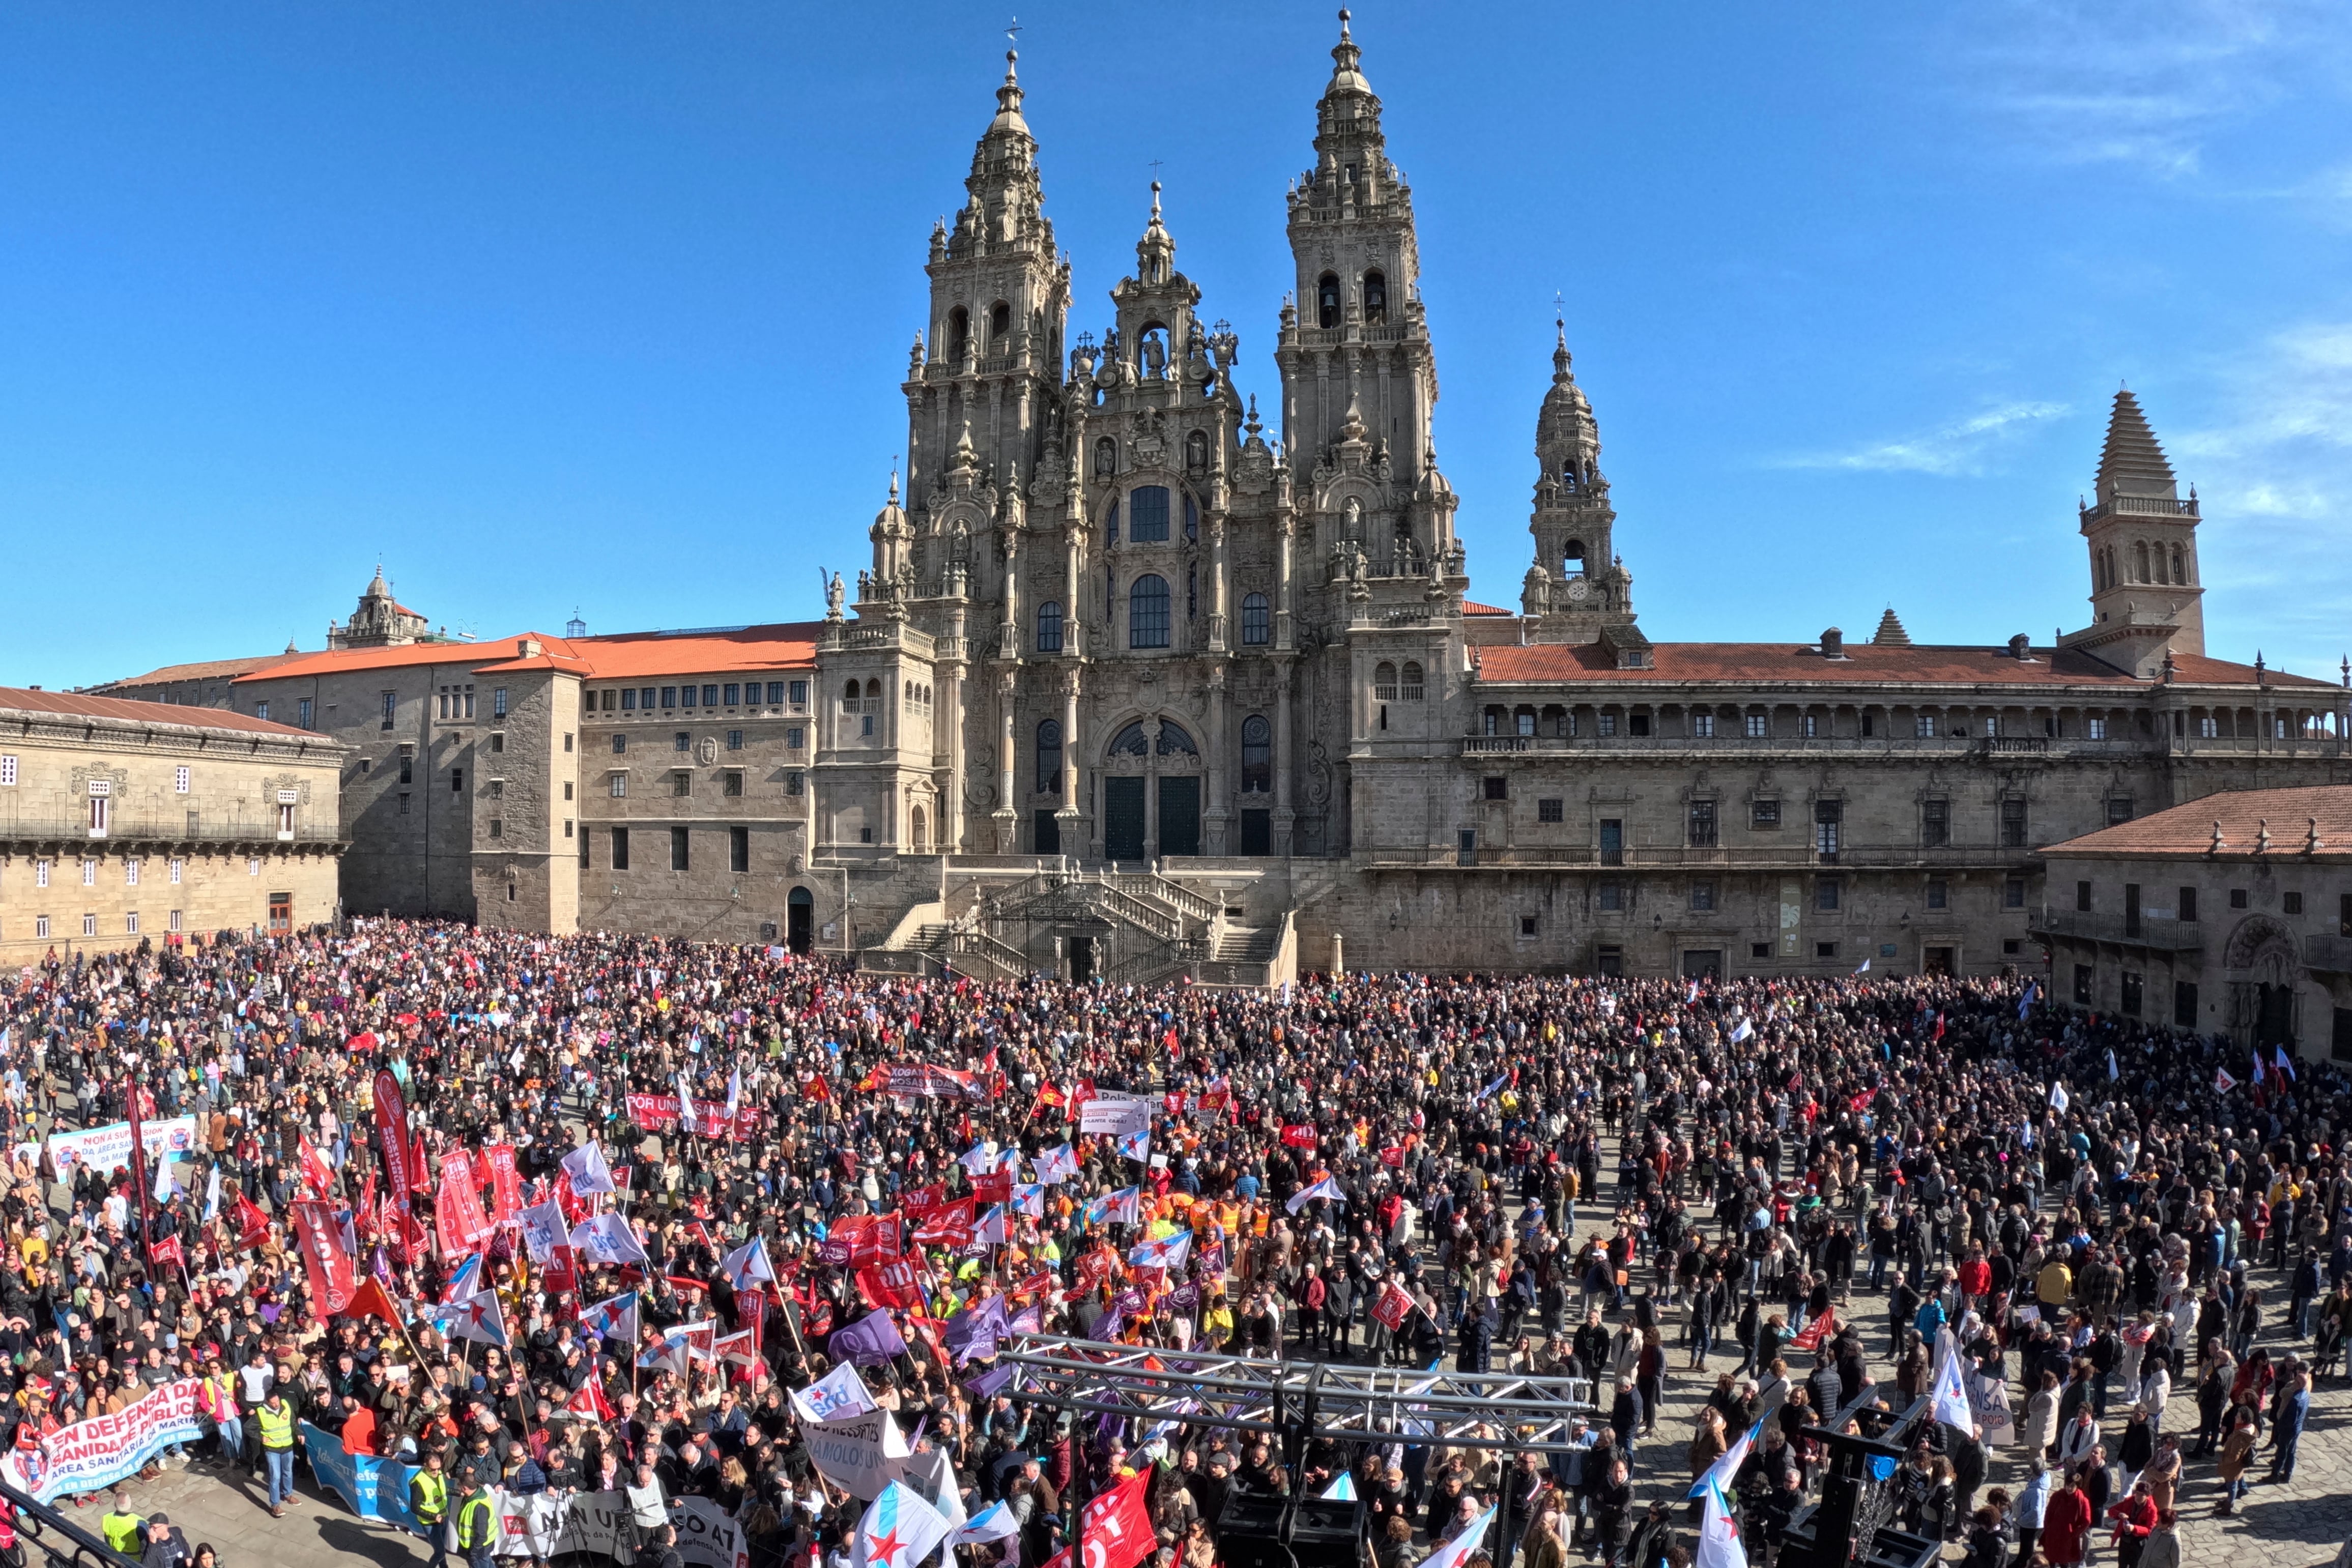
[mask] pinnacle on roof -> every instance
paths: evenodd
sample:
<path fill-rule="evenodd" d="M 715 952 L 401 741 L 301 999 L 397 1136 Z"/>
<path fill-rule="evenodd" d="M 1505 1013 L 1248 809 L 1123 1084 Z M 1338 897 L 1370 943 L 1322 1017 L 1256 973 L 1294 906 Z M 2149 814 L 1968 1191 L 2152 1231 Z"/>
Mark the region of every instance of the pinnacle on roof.
<path fill-rule="evenodd" d="M 2096 493 L 2103 501 L 2118 495 L 2177 497 L 2177 485 L 2173 470 L 2133 393 L 2125 388 L 2116 393 L 2095 479 Z"/>
<path fill-rule="evenodd" d="M 1890 605 L 1885 612 L 1872 640 L 1873 645 L 1909 646 L 1912 640 L 1895 612 Z"/>
<path fill-rule="evenodd" d="M 1026 135 L 1029 130 L 1021 112 L 1024 93 L 1016 79 L 1017 51 L 1008 49 L 1006 56 L 1006 73 L 1003 83 L 997 90 L 999 110 L 988 131 L 992 134 L 1002 130 L 1018 131 Z"/>
<path fill-rule="evenodd" d="M 1175 243 L 1162 221 L 1160 182 L 1155 180 L 1150 183 L 1151 199 L 1150 217 L 1145 230 L 1138 244 L 1139 277 L 1147 283 L 1164 283 L 1171 277 Z"/>

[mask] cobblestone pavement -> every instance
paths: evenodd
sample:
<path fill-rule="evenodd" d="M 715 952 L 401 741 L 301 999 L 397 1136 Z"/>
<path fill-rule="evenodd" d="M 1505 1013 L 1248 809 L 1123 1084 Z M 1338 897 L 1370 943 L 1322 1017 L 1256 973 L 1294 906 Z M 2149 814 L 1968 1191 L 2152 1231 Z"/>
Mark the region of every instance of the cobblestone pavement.
<path fill-rule="evenodd" d="M 2352 1533 L 2352 1383 L 2332 1376 L 2316 1388 L 2292 1481 L 2283 1485 L 2261 1482 L 2269 1470 L 2268 1435 L 2247 1475 L 2257 1481 L 2232 1518 L 2215 1517 L 2221 1490 L 2210 1458 L 2188 1460 L 2179 1491 L 2179 1527 L 2183 1564 L 2256 1568 L 2313 1568 L 2331 1563 Z M 1660 1316 L 1670 1360 L 1664 1407 L 1655 1434 L 1641 1442 L 1636 1492 L 1641 1500 L 1678 1496 L 1688 1489 L 1686 1454 L 1698 1412 L 1720 1374 L 1738 1366 L 1738 1348 L 1708 1357 L 1706 1371 L 1682 1370 L 1690 1354 L 1682 1343 L 1683 1314 L 1670 1312 Z M 1874 1375 L 1892 1384 L 1885 1295 L 1857 1291 L 1841 1317 L 1862 1329 Z M 2019 1490 L 2025 1475 L 2021 1448 L 1991 1451 L 1986 1484 Z M 2167 1405 L 2164 1430 L 2181 1434 L 2185 1453 L 2197 1427 L 2193 1386 Z M 2266 1305 L 2266 1327 L 2257 1343 L 2309 1356 L 2310 1341 L 2294 1342 L 2276 1329 L 2277 1306 Z M 2250 1276 L 2267 1303 L 2284 1303 L 2288 1296 L 2286 1275 L 2261 1268 Z M 2095 1568 L 2114 1568 L 2115 1555 L 2104 1531 L 2095 1538 Z M 1801 1381 L 1813 1363 L 1802 1352 L 1787 1354 L 1792 1376 Z M 1606 1226 L 1607 1210 L 1581 1207 L 1580 1233 L 1590 1233 L 1596 1217 Z M 2121 1411 L 2110 1405 L 2110 1453 L 2121 1424 Z M 2022 1408 L 2012 1384 L 2012 1406 Z"/>

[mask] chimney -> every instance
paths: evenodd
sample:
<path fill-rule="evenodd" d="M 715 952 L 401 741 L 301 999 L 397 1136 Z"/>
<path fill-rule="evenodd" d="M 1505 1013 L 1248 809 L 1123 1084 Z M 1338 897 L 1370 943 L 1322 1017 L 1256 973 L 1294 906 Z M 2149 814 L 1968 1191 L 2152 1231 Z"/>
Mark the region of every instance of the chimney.
<path fill-rule="evenodd" d="M 542 651 L 542 646 L 536 638 L 526 636 L 519 640 L 518 650 L 518 656 L 526 658 L 539 655 Z"/>
<path fill-rule="evenodd" d="M 2021 632 L 2009 639 L 2008 646 L 2010 656 L 2018 662 L 2032 662 L 2030 635 Z"/>
<path fill-rule="evenodd" d="M 1824 659 L 1842 660 L 1847 657 L 1843 651 L 1843 633 L 1841 629 L 1832 627 L 1822 632 L 1820 642 L 1820 651 Z"/>

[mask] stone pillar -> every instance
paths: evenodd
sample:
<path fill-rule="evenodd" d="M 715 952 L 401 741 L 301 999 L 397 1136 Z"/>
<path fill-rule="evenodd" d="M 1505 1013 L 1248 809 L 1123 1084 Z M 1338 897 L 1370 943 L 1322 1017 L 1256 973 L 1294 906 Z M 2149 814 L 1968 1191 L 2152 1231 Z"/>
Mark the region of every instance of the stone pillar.
<path fill-rule="evenodd" d="M 1063 718 L 1063 800 L 1055 813 L 1060 831 L 1063 853 L 1080 857 L 1086 852 L 1081 834 L 1081 810 L 1076 800 L 1077 786 L 1082 778 L 1078 708 L 1081 681 L 1080 670 L 1074 662 L 1062 674 Z"/>
<path fill-rule="evenodd" d="M 997 853 L 1014 853 L 1018 827 L 1018 810 L 1014 804 L 1014 766 L 1016 737 L 1016 673 L 1008 669 L 998 676 L 1000 713 L 999 805 L 992 815 L 997 830 Z"/>
<path fill-rule="evenodd" d="M 1224 519 L 1219 515 L 1209 520 L 1210 566 L 1210 612 L 1208 647 L 1213 653 L 1223 653 L 1229 645 L 1226 540 Z"/>
<path fill-rule="evenodd" d="M 1276 648 L 1286 650 L 1293 647 L 1292 560 L 1295 525 L 1292 517 L 1286 515 L 1277 520 L 1276 589 L 1275 599 L 1274 643 Z"/>
<path fill-rule="evenodd" d="M 1004 533 L 1003 619 L 1000 627 L 997 652 L 998 656 L 1008 659 L 1017 657 L 1021 651 L 1021 617 L 1019 583 L 1020 563 L 1020 533 L 1009 528 Z"/>
<path fill-rule="evenodd" d="M 1336 930 L 1331 936 L 1330 957 L 1329 961 L 1330 972 L 1335 977 L 1345 972 L 1344 936 Z"/>
<path fill-rule="evenodd" d="M 1064 648 L 1066 656 L 1076 659 L 1085 653 L 1083 597 L 1085 590 L 1081 549 L 1084 523 L 1081 519 L 1065 528 L 1065 561 Z"/>
<path fill-rule="evenodd" d="M 1292 738 L 1292 683 L 1294 661 L 1286 657 L 1276 660 L 1276 714 L 1273 771 L 1275 803 L 1272 816 L 1273 852 L 1279 857 L 1292 854 L 1292 832 L 1295 816 L 1291 802 Z"/>
<path fill-rule="evenodd" d="M 1160 853 L 1157 830 L 1159 770 L 1158 758 L 1161 722 L 1157 716 L 1144 720 L 1146 790 L 1144 800 L 1145 828 L 1144 845 L 1146 861 L 1156 861 Z"/>
<path fill-rule="evenodd" d="M 940 663 L 940 683 L 934 723 L 944 726 L 944 784 L 937 830 L 943 853 L 963 850 L 964 776 L 963 731 L 965 717 L 963 684 L 966 608 L 961 597 L 951 601 L 947 625 L 947 657 Z"/>
<path fill-rule="evenodd" d="M 1210 696 L 1207 735 L 1203 738 L 1205 770 L 1203 823 L 1206 852 L 1214 856 L 1227 853 L 1228 802 L 1233 777 L 1228 763 L 1227 670 L 1221 660 L 1209 671 Z"/>

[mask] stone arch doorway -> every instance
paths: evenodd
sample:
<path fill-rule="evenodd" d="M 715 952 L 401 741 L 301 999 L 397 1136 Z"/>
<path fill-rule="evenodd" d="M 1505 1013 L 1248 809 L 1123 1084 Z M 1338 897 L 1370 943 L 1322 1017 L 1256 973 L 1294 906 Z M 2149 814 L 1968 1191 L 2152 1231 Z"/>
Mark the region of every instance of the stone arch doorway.
<path fill-rule="evenodd" d="M 1104 853 L 1113 862 L 1201 853 L 1202 758 L 1198 743 L 1185 727 L 1174 719 L 1156 716 L 1135 719 L 1115 732 L 1104 754 Z"/>
<path fill-rule="evenodd" d="M 804 955 L 812 950 L 814 940 L 814 899 L 809 888 L 795 885 L 788 894 L 787 947 L 795 955 Z"/>

